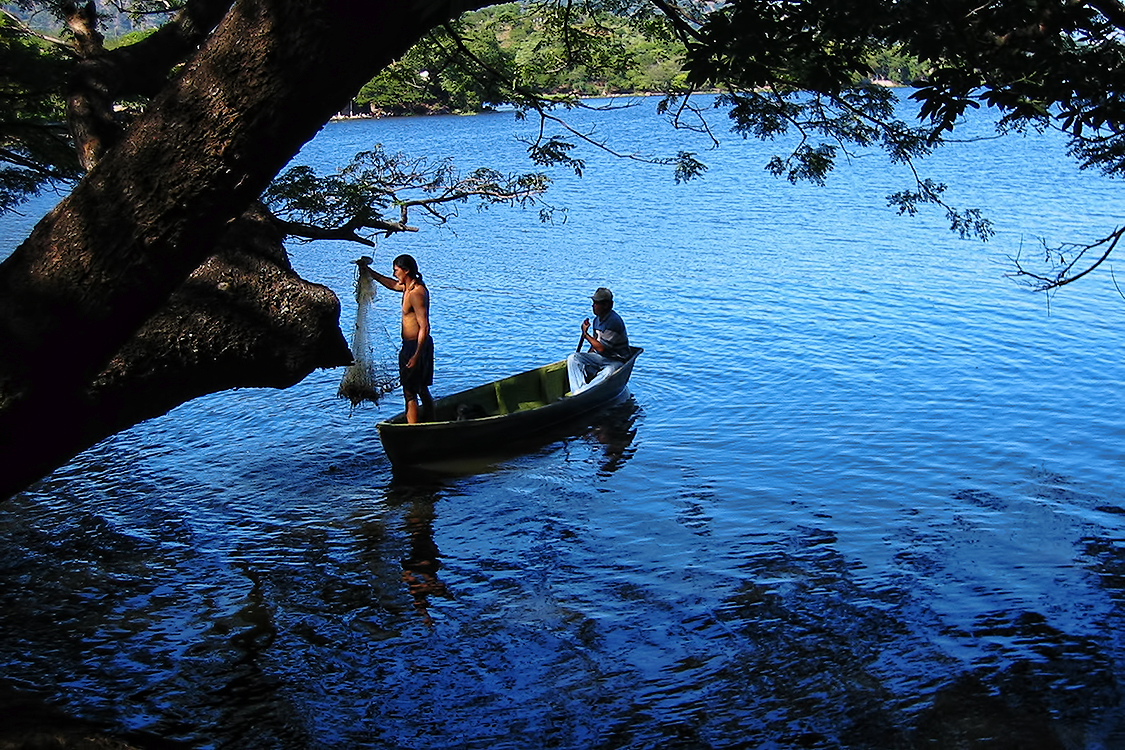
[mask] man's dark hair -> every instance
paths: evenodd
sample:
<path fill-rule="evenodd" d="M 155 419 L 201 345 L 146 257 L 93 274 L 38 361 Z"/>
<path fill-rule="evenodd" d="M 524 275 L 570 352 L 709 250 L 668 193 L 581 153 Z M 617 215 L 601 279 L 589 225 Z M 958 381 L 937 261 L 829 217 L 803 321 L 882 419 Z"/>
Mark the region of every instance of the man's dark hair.
<path fill-rule="evenodd" d="M 423 282 L 422 274 L 419 272 L 416 260 L 410 254 L 401 254 L 393 260 L 393 265 L 403 269 L 415 279 L 420 282 Z"/>

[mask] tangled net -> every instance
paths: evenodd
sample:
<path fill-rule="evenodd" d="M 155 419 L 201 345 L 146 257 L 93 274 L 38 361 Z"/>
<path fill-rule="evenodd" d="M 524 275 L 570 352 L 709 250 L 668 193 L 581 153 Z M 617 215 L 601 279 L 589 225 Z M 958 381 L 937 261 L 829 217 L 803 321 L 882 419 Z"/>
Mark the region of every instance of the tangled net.
<path fill-rule="evenodd" d="M 338 390 L 338 397 L 348 399 L 354 408 L 364 401 L 377 403 L 381 397 L 398 386 L 397 370 L 393 368 L 388 360 L 376 358 L 371 331 L 371 324 L 377 293 L 375 280 L 369 275 L 362 273 L 360 266 L 371 262 L 371 258 L 366 256 L 357 261 L 356 287 L 357 315 L 351 343 L 351 350 L 355 359 L 345 372 Z"/>

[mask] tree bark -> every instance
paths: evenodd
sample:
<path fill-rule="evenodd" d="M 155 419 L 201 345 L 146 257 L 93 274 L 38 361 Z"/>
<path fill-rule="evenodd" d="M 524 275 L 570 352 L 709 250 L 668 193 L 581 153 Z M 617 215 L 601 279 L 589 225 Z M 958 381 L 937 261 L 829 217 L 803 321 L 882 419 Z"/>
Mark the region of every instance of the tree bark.
<path fill-rule="evenodd" d="M 313 368 L 348 365 L 353 359 L 339 327 L 340 302 L 330 289 L 303 280 L 292 270 L 282 243 L 284 236 L 271 216 L 253 208 L 233 222 L 216 251 L 174 292 L 169 301 L 134 334 L 80 397 L 71 401 L 63 418 L 68 426 L 46 425 L 52 440 L 44 440 L 35 452 L 55 466 L 102 439 L 139 422 L 160 415 L 195 397 L 235 387 L 288 387 L 302 380 Z M 54 366 L 68 367 L 65 343 L 59 350 Z"/>
<path fill-rule="evenodd" d="M 341 365 L 338 319 L 331 323 L 335 335 L 324 335 L 324 312 L 339 305 L 324 288 L 304 287 L 276 260 L 230 252 L 200 268 L 280 169 L 375 72 L 402 54 L 431 27 L 486 2 L 395 2 L 388 0 L 239 0 L 179 76 L 155 97 L 146 111 L 0 268 L 0 498 L 21 490 L 103 436 L 203 392 L 238 385 L 288 385 L 317 367 Z M 220 318 L 246 300 L 228 295 L 239 283 L 220 288 L 223 273 L 276 265 L 276 284 L 260 287 L 259 309 L 268 309 L 268 323 L 259 327 L 260 339 L 244 329 L 238 356 L 208 362 L 204 352 L 227 353 L 224 327 L 212 328 L 208 347 L 184 350 L 184 328 L 168 322 L 202 306 Z M 165 365 L 174 391 L 121 389 L 122 383 Z M 291 327 L 281 312 L 284 293 L 314 311 L 315 322 Z M 283 361 L 276 378 L 263 375 Z"/>

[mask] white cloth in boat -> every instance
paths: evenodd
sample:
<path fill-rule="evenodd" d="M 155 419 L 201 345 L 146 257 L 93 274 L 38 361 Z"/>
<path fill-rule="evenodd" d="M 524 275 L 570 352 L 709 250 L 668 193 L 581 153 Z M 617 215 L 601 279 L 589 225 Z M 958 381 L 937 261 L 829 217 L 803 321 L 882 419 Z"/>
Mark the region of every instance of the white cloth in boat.
<path fill-rule="evenodd" d="M 622 361 L 608 358 L 595 352 L 576 352 L 570 354 L 567 359 L 567 366 L 571 393 L 576 394 L 588 389 L 602 382 L 623 365 Z M 594 377 L 587 382 L 590 370 L 596 370 Z"/>

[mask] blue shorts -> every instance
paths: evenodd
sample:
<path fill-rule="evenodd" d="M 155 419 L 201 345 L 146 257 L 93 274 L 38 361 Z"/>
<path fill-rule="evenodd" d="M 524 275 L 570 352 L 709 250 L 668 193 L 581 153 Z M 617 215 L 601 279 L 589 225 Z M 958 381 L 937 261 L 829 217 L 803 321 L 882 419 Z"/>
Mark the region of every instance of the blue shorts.
<path fill-rule="evenodd" d="M 433 384 L 434 359 L 432 339 L 428 338 L 414 368 L 408 368 L 407 364 L 417 349 L 417 340 L 403 340 L 399 354 L 399 363 L 400 383 L 405 393 L 418 394 Z"/>

